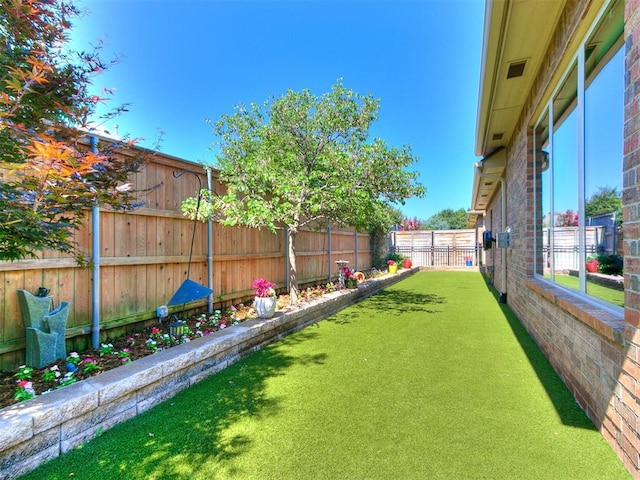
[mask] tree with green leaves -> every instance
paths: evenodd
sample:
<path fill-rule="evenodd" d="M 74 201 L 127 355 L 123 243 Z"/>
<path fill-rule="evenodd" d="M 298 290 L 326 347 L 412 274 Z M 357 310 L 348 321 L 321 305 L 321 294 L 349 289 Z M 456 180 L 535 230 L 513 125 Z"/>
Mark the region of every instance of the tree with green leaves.
<path fill-rule="evenodd" d="M 219 140 L 220 153 L 217 159 L 220 180 L 226 184 L 226 193 L 211 198 L 213 209 L 223 225 L 240 224 L 256 228 L 285 229 L 288 247 L 290 296 L 292 304 L 297 303 L 298 289 L 296 262 L 296 237 L 301 227 L 325 225 L 329 222 L 343 226 L 353 226 L 361 231 L 369 231 L 382 226 L 388 228 L 402 216 L 392 207 L 415 195 L 422 196 L 425 190 L 417 181 L 418 172 L 410 172 L 405 169 L 417 160 L 407 145 L 400 148 L 389 147 L 381 138 L 369 139 L 369 127 L 377 117 L 379 102 L 370 95 L 360 95 L 344 87 L 340 79 L 330 91 L 319 97 L 307 89 L 298 92 L 290 90 L 278 98 L 272 98 L 263 104 L 237 107 L 235 113 L 223 116 L 212 127 Z"/>
<path fill-rule="evenodd" d="M 605 214 L 615 214 L 618 221 L 622 221 L 622 208 L 623 204 L 621 196 L 616 187 L 598 187 L 598 191 L 593 194 L 587 201 L 585 204 L 585 215 L 587 218 Z"/>
<path fill-rule="evenodd" d="M 429 218 L 421 224 L 421 229 L 426 230 L 437 230 L 460 229 L 467 229 L 467 214 L 466 210 L 462 208 L 455 210 L 448 208 L 440 211 Z"/>
<path fill-rule="evenodd" d="M 99 118 L 94 118 L 97 106 L 106 99 L 90 93 L 93 77 L 113 64 L 101 61 L 98 48 L 85 52 L 71 52 L 66 45 L 71 22 L 80 12 L 72 2 L 61 0 L 0 0 L 0 131 L 0 260 L 14 260 L 37 255 L 40 250 L 47 249 L 76 254 L 80 261 L 72 235 L 85 218 L 86 210 L 96 204 L 122 209 L 133 208 L 135 193 L 128 182 L 130 174 L 141 169 L 145 162 L 139 151 L 131 152 L 132 142 L 110 143 L 101 146 L 99 153 L 93 152 L 87 139 L 92 120 L 106 121 L 126 110 L 125 106 L 116 108 Z"/>

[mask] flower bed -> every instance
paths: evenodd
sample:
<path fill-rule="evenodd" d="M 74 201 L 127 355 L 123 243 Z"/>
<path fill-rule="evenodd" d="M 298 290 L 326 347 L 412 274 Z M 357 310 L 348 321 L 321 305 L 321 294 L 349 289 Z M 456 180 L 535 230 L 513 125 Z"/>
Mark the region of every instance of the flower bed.
<path fill-rule="evenodd" d="M 89 378 L 101 373 L 121 366 L 155 353 L 211 334 L 255 317 L 252 307 L 242 304 L 220 310 L 216 310 L 210 315 L 194 315 L 185 320 L 183 330 L 179 336 L 171 334 L 169 325 L 172 321 L 170 317 L 165 321 L 139 331 L 105 341 L 98 349 L 92 349 L 82 352 L 70 352 L 66 359 L 59 360 L 42 369 L 34 369 L 23 366 L 15 373 L 3 373 L 0 379 L 0 409 L 12 404 L 35 397 Z M 288 299 L 282 297 L 280 304 L 281 308 Z"/>
<path fill-rule="evenodd" d="M 3 372 L 0 376 L 0 409 L 10 405 L 42 395 L 110 370 L 160 351 L 203 337 L 250 319 L 256 318 L 256 313 L 251 305 L 240 304 L 230 306 L 222 310 L 215 310 L 213 314 L 194 315 L 185 320 L 180 336 L 172 335 L 169 326 L 172 321 L 170 316 L 166 321 L 133 333 L 116 338 L 112 338 L 101 344 L 98 349 L 91 349 L 80 353 L 71 351 L 66 359 L 57 361 L 42 369 L 35 369 L 23 366 L 16 372 Z M 306 288 L 300 292 L 300 302 L 307 302 L 333 291 L 338 287 L 334 283 Z M 277 308 L 282 311 L 289 303 L 289 295 L 280 295 L 277 300 Z"/>
<path fill-rule="evenodd" d="M 350 305 L 379 291 L 417 270 L 404 270 L 401 275 L 379 277 L 363 283 L 357 289 L 336 291 L 279 312 L 271 319 L 252 319 L 203 337 L 158 352 L 33 399 L 0 409 L 0 478 L 12 478 L 87 441 L 115 425 L 147 410 L 158 403 L 171 397 L 183 389 L 217 372 L 246 355 L 281 337 L 327 317 Z"/>

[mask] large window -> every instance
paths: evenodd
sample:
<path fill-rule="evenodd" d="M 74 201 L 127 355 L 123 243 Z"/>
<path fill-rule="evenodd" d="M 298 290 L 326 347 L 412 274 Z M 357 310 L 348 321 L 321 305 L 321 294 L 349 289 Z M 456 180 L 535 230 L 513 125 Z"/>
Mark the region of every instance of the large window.
<path fill-rule="evenodd" d="M 566 71 L 534 129 L 534 157 L 536 208 L 535 214 L 536 234 L 535 273 L 568 288 L 620 307 L 623 307 L 622 264 L 622 189 L 624 56 L 622 47 L 623 19 L 623 1 L 616 1 L 607 8 Z"/>

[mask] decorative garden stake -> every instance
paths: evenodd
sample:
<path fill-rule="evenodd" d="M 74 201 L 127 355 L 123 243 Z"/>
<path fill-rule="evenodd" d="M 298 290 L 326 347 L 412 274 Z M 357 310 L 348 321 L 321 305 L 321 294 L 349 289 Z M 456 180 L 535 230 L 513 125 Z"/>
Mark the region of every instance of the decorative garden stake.
<path fill-rule="evenodd" d="M 345 284 L 344 270 L 349 262 L 350 261 L 344 260 L 336 260 L 335 262 L 339 269 L 338 279 L 338 283 L 342 285 L 344 288 Z"/>

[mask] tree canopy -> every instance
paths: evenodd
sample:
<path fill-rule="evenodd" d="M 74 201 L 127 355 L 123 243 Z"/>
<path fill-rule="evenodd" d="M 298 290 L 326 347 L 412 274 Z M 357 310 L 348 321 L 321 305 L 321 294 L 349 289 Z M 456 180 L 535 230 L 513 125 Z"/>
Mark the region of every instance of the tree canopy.
<path fill-rule="evenodd" d="M 291 297 L 294 304 L 297 300 L 297 288 L 295 254 L 295 236 L 301 227 L 307 225 L 326 225 L 328 221 L 340 225 L 350 225 L 362 230 L 389 227 L 400 218 L 394 206 L 415 195 L 422 196 L 426 190 L 417 182 L 418 174 L 405 169 L 416 161 L 409 146 L 390 147 L 380 138 L 369 139 L 369 126 L 376 120 L 379 102 L 370 95 L 361 95 L 345 88 L 339 80 L 329 92 L 318 97 L 307 89 L 298 92 L 290 90 L 278 98 L 272 98 L 264 103 L 237 107 L 234 113 L 222 116 L 213 126 L 220 151 L 217 161 L 221 179 L 226 185 L 226 192 L 212 197 L 213 209 L 222 223 L 228 225 L 241 224 L 253 227 L 265 227 L 273 231 L 279 228 L 286 229 L 290 247 L 289 253 Z"/>
<path fill-rule="evenodd" d="M 421 224 L 420 228 L 424 230 L 437 230 L 460 229 L 467 229 L 467 211 L 463 208 L 456 210 L 449 208 L 440 211 L 423 222 Z"/>
<path fill-rule="evenodd" d="M 87 52 L 72 52 L 67 47 L 67 32 L 79 12 L 73 3 L 62 0 L 0 0 L 0 131 L 0 253 L 0 259 L 13 260 L 35 255 L 44 248 L 77 254 L 73 240 L 74 231 L 81 223 L 87 209 L 96 203 L 117 208 L 131 208 L 136 200 L 128 179 L 129 174 L 142 168 L 145 160 L 139 155 L 121 155 L 124 148 L 131 146 L 133 142 L 115 143 L 102 147 L 99 154 L 89 148 L 87 134 L 98 104 L 107 99 L 89 93 L 93 77 L 113 64 L 101 61 L 99 47 Z M 123 106 L 112 110 L 99 119 L 105 121 L 127 109 Z"/>
<path fill-rule="evenodd" d="M 622 221 L 622 210 L 623 204 L 621 196 L 615 187 L 598 187 L 598 191 L 589 198 L 585 204 L 585 215 L 587 218 L 605 214 L 610 214 L 615 213 L 618 220 Z"/>

